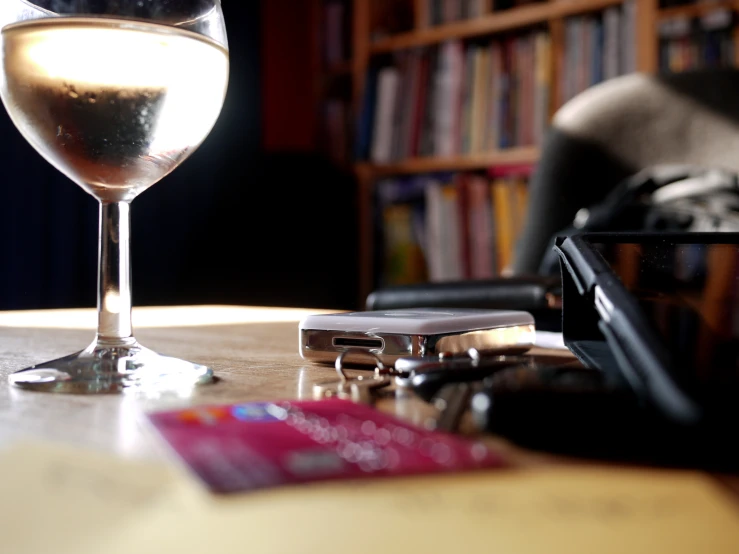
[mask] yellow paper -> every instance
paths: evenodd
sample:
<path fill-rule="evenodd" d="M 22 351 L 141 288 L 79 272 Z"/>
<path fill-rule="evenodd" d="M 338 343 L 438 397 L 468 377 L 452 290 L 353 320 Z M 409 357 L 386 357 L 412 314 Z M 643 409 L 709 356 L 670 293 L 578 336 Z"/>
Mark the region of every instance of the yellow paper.
<path fill-rule="evenodd" d="M 159 502 L 179 485 L 181 478 L 167 467 L 123 460 L 104 454 L 51 444 L 20 444 L 0 453 L 0 551 L 4 554 L 87 552 L 106 544 L 106 538 L 119 529 L 134 524 L 142 511 Z"/>
<path fill-rule="evenodd" d="M 21 446 L 0 458 L 0 480 L 3 553 L 107 553 L 298 552 L 406 553 L 410 552 L 599 553 L 739 553 L 739 511 L 727 492 L 702 473 L 597 467 L 556 466 L 532 469 L 488 471 L 461 475 L 402 478 L 294 487 L 227 497 L 211 496 L 183 470 L 127 462 L 96 454 L 50 446 Z"/>

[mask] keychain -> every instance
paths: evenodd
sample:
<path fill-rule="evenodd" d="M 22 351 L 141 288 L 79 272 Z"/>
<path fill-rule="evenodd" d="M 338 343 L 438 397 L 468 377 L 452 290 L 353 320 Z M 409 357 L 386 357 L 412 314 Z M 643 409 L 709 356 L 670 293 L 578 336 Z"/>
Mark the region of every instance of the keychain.
<path fill-rule="evenodd" d="M 482 356 L 476 349 L 472 348 L 463 355 L 446 355 L 418 357 L 407 357 L 397 360 L 395 366 L 396 373 L 395 380 L 398 386 L 410 389 L 426 401 L 430 401 L 439 390 L 446 385 L 454 383 L 468 383 L 482 380 L 504 369 L 514 366 L 524 366 L 532 363 L 532 358 L 520 356 Z"/>
<path fill-rule="evenodd" d="M 376 364 L 373 374 L 369 376 L 348 377 L 345 372 L 344 365 L 344 358 L 351 352 L 348 350 L 340 353 L 335 362 L 335 367 L 339 377 L 339 381 L 330 381 L 322 383 L 318 383 L 313 386 L 313 395 L 316 400 L 331 397 L 346 399 L 368 404 L 373 404 L 376 397 L 376 392 L 392 384 L 391 376 L 396 375 L 396 371 L 384 365 L 378 356 L 371 353 L 368 354 L 374 357 Z"/>
<path fill-rule="evenodd" d="M 372 376 L 347 377 L 344 368 L 344 359 L 352 350 L 345 351 L 336 356 L 335 367 L 340 380 L 314 384 L 314 398 L 337 397 L 362 402 L 373 403 L 374 393 L 390 385 L 394 376 L 396 385 L 413 390 L 425 401 L 430 401 L 441 388 L 448 384 L 479 381 L 504 368 L 530 363 L 530 359 L 518 356 L 482 356 L 475 348 L 470 348 L 465 355 L 452 355 L 441 353 L 437 356 L 405 357 L 397 359 L 393 368 L 384 364 L 378 355 L 371 353 L 363 353 L 374 358 L 375 368 Z"/>
<path fill-rule="evenodd" d="M 476 389 L 475 382 L 480 381 L 503 369 L 522 365 L 530 362 L 529 358 L 496 356 L 484 357 L 475 349 L 469 349 L 464 356 L 445 355 L 421 357 L 407 357 L 396 360 L 395 367 L 387 367 L 379 357 L 371 353 L 363 353 L 374 357 L 375 368 L 371 375 L 347 376 L 344 367 L 345 358 L 351 351 L 344 351 L 337 356 L 334 364 L 339 379 L 315 384 L 313 388 L 314 399 L 339 398 L 372 405 L 381 391 L 392 385 L 394 376 L 396 385 L 413 391 L 419 398 L 434 405 L 438 416 L 426 419 L 424 426 L 428 429 L 435 429 L 452 432 L 457 430 L 463 415 L 469 407 L 469 401 Z"/>

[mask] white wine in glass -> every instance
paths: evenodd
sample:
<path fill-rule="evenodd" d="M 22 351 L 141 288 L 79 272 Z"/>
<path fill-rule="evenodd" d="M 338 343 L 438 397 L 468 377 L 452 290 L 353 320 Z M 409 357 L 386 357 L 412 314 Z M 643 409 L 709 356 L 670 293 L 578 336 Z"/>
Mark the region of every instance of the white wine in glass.
<path fill-rule="evenodd" d="M 229 62 L 224 21 L 219 0 L 1 0 L 3 64 L 0 85 L 0 96 L 14 124 L 26 139 L 47 160 L 100 202 L 98 327 L 96 339 L 86 349 L 66 357 L 15 372 L 9 378 L 15 385 L 34 390 L 85 393 L 116 392 L 132 387 L 150 389 L 181 389 L 212 381 L 211 368 L 151 352 L 136 342 L 131 328 L 130 237 L 130 201 L 180 165 L 208 136 L 221 110 L 228 82 Z"/>

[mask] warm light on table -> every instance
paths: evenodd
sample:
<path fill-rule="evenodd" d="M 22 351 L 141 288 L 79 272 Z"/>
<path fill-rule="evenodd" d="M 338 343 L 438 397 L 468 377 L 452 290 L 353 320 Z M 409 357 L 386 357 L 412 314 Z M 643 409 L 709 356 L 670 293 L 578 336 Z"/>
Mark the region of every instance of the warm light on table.
<path fill-rule="evenodd" d="M 133 309 L 133 324 L 135 328 L 191 327 L 213 325 L 223 325 L 268 322 L 297 322 L 306 315 L 318 313 L 330 313 L 331 310 L 272 307 L 199 305 L 199 306 L 153 307 L 137 307 Z M 79 329 L 96 329 L 96 313 L 94 309 L 79 309 L 51 310 L 36 310 L 0 312 L 0 327 Z"/>

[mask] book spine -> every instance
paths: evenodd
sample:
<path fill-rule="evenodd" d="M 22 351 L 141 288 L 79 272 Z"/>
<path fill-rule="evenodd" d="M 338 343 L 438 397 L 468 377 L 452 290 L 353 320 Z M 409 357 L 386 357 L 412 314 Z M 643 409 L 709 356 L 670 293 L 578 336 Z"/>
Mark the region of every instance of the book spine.
<path fill-rule="evenodd" d="M 471 124 L 474 83 L 475 63 L 475 53 L 478 47 L 472 46 L 467 49 L 465 56 L 465 68 L 461 116 L 460 133 L 460 153 L 468 155 L 471 151 Z"/>
<path fill-rule="evenodd" d="M 515 40 L 515 48 L 513 54 L 513 72 L 515 85 L 514 96 L 515 109 L 513 117 L 513 137 L 511 142 L 511 146 L 515 146 L 522 145 L 525 141 L 526 116 L 527 109 L 526 70 L 526 37 L 521 36 Z"/>
<path fill-rule="evenodd" d="M 425 221 L 426 233 L 426 249 L 428 276 L 430 281 L 435 282 L 444 280 L 445 271 L 443 255 L 443 237 L 446 232 L 446 223 L 444 209 L 444 202 L 441 183 L 435 179 L 428 182 L 425 189 L 426 213 Z"/>
<path fill-rule="evenodd" d="M 443 0 L 431 0 L 431 7 L 430 11 L 431 17 L 431 25 L 435 26 L 443 23 Z"/>
<path fill-rule="evenodd" d="M 426 253 L 425 204 L 425 179 L 414 177 L 384 179 L 377 184 L 377 203 L 381 215 L 382 235 L 382 248 L 380 282 L 386 285 L 407 284 L 424 281 L 428 278 Z"/>
<path fill-rule="evenodd" d="M 549 123 L 549 119 L 551 88 L 551 69 L 552 65 L 551 46 L 551 41 L 548 33 L 541 32 L 536 35 L 535 57 L 536 75 L 536 85 L 534 115 L 534 144 L 538 145 L 542 144 L 544 135 Z"/>
<path fill-rule="evenodd" d="M 463 44 L 456 40 L 453 44 L 454 59 L 453 84 L 453 92 L 449 108 L 452 115 L 452 126 L 451 135 L 449 139 L 451 143 L 449 153 L 449 155 L 456 155 L 461 153 L 462 119 L 464 100 L 464 91 L 466 67 L 466 62 Z"/>
<path fill-rule="evenodd" d="M 454 68 L 454 44 L 449 41 L 441 45 L 439 60 L 439 68 L 434 85 L 437 90 L 435 97 L 435 113 L 433 135 L 433 147 L 434 155 L 441 156 L 451 156 L 452 146 L 453 120 L 454 113 L 452 108 L 453 104 L 454 88 L 453 74 Z"/>
<path fill-rule="evenodd" d="M 622 65 L 621 74 L 628 74 L 636 71 L 636 4 L 635 0 L 625 0 L 622 6 L 622 53 Z"/>
<path fill-rule="evenodd" d="M 489 194 L 489 185 L 487 179 L 476 174 L 470 180 L 468 186 L 468 216 L 469 226 L 468 231 L 470 239 L 470 279 L 489 279 L 494 277 L 494 258 L 495 246 L 493 242 L 492 217 L 492 209 Z"/>
<path fill-rule="evenodd" d="M 524 64 L 522 68 L 524 87 L 523 101 L 524 105 L 522 125 L 523 129 L 521 140 L 518 145 L 525 146 L 534 144 L 534 120 L 536 83 L 535 78 L 535 46 L 534 41 L 535 37 L 533 34 L 529 34 L 524 37 Z"/>
<path fill-rule="evenodd" d="M 512 43 L 509 39 L 501 44 L 501 54 L 502 64 L 500 88 L 499 107 L 498 112 L 501 118 L 499 133 L 499 148 L 506 148 L 512 145 L 511 136 L 511 122 L 514 108 L 511 102 L 512 90 L 511 57 Z"/>
<path fill-rule="evenodd" d="M 508 197 L 509 191 L 506 178 L 495 178 L 490 185 L 492 205 L 492 210 L 494 215 L 496 243 L 497 265 L 498 271 L 502 274 L 508 270 L 512 257 L 512 247 L 513 239 L 512 226 L 513 224 L 512 215 L 509 209 L 510 202 Z"/>
<path fill-rule="evenodd" d="M 523 176 L 519 176 L 513 180 L 513 184 L 515 199 L 515 215 L 516 219 L 514 245 L 517 244 L 520 236 L 523 231 L 526 222 L 528 210 L 528 186 L 527 179 Z"/>
<path fill-rule="evenodd" d="M 471 246 L 470 242 L 471 238 L 469 230 L 470 225 L 469 214 L 470 205 L 469 190 L 469 175 L 462 173 L 458 173 L 454 179 L 454 185 L 456 188 L 456 198 L 458 233 L 458 242 L 457 249 L 459 253 L 460 274 L 460 278 L 467 279 L 471 278 L 472 273 L 471 266 Z"/>
<path fill-rule="evenodd" d="M 604 81 L 603 55 L 604 46 L 603 21 L 600 16 L 592 21 L 592 39 L 593 49 L 591 61 L 592 66 L 591 75 L 591 86 Z"/>
<path fill-rule="evenodd" d="M 575 27 L 573 34 L 575 41 L 574 53 L 575 83 L 573 92 L 573 96 L 578 94 L 587 88 L 587 57 L 590 53 L 588 49 L 587 41 L 585 17 L 574 17 Z"/>
<path fill-rule="evenodd" d="M 405 110 L 407 95 L 405 93 L 409 88 L 411 84 L 410 80 L 411 76 L 409 68 L 409 55 L 407 51 L 398 53 L 395 65 L 398 71 L 399 78 L 398 89 L 393 110 L 393 121 L 390 152 L 390 156 L 392 160 L 397 160 L 403 157 L 401 153 L 403 149 L 402 141 L 404 121 L 406 114 Z"/>
<path fill-rule="evenodd" d="M 425 262 L 420 245 L 416 239 L 414 231 L 412 206 L 407 204 L 393 204 L 386 207 L 383 213 L 385 252 L 383 279 L 385 286 L 411 284 L 426 280 Z"/>
<path fill-rule="evenodd" d="M 374 68 L 367 71 L 364 93 L 362 99 L 362 106 L 360 114 L 358 128 L 356 136 L 355 155 L 358 160 L 365 160 L 370 159 L 373 140 L 373 131 L 375 118 L 377 99 L 376 97 L 378 85 L 377 72 Z"/>
<path fill-rule="evenodd" d="M 421 126 L 421 134 L 419 138 L 419 156 L 432 156 L 434 153 L 434 145 L 433 130 L 435 125 L 434 121 L 436 116 L 435 107 L 436 103 L 435 96 L 437 91 L 433 85 L 435 81 L 438 70 L 438 48 L 432 48 L 429 52 L 428 74 L 426 79 L 427 97 L 424 105 L 423 118 Z"/>
<path fill-rule="evenodd" d="M 489 62 L 487 48 L 479 48 L 475 53 L 475 62 L 473 86 L 473 94 L 471 114 L 471 130 L 470 153 L 478 153 L 484 150 L 484 138 L 486 118 L 485 112 Z"/>
<path fill-rule="evenodd" d="M 507 204 L 506 209 L 508 213 L 508 218 L 507 222 L 509 226 L 506 262 L 503 271 L 505 273 L 509 272 L 512 263 L 521 225 L 521 216 L 518 203 L 517 184 L 520 177 L 511 177 L 504 180 L 505 200 Z"/>
<path fill-rule="evenodd" d="M 604 11 L 604 34 L 603 65 L 604 79 L 610 79 L 619 75 L 619 68 L 620 64 L 619 59 L 619 45 L 620 9 L 617 7 L 610 7 Z"/>
<path fill-rule="evenodd" d="M 413 112 L 411 138 L 411 142 L 409 152 L 409 156 L 416 156 L 420 155 L 424 116 L 426 109 L 427 96 L 429 79 L 429 59 L 428 52 L 425 51 L 421 56 L 419 71 L 419 87 L 416 92 L 416 99 Z"/>
<path fill-rule="evenodd" d="M 398 92 L 399 76 L 397 69 L 392 67 L 381 69 L 378 80 L 377 106 L 373 136 L 372 155 L 372 161 L 379 163 L 386 163 L 392 160 L 392 137 L 395 105 Z"/>
<path fill-rule="evenodd" d="M 487 145 L 489 150 L 494 150 L 499 148 L 501 143 L 501 130 L 500 130 L 502 118 L 501 109 L 501 101 L 503 78 L 503 66 L 501 44 L 495 40 L 490 46 L 491 58 L 491 74 L 490 79 L 491 95 L 489 101 L 489 108 L 490 116 L 488 124 L 489 137 Z"/>
<path fill-rule="evenodd" d="M 408 158 L 412 155 L 413 149 L 414 129 L 415 123 L 415 108 L 418 102 L 421 86 L 421 52 L 417 50 L 413 50 L 410 54 L 409 67 L 410 78 L 409 79 L 409 86 L 403 95 L 405 99 L 403 119 L 403 126 L 401 131 L 400 150 L 397 156 L 402 159 Z"/>
<path fill-rule="evenodd" d="M 578 93 L 582 92 L 588 88 L 591 84 L 592 80 L 593 35 L 592 29 L 593 23 L 593 18 L 592 17 L 583 18 L 580 30 L 580 40 L 582 45 L 581 50 L 581 55 L 579 73 Z"/>
<path fill-rule="evenodd" d="M 443 280 L 448 281 L 464 279 L 462 252 L 460 247 L 461 243 L 459 214 L 458 201 L 458 192 L 456 187 L 452 182 L 445 184 L 442 188 L 442 193 L 446 228 L 442 238 L 442 256 L 444 267 Z"/>

